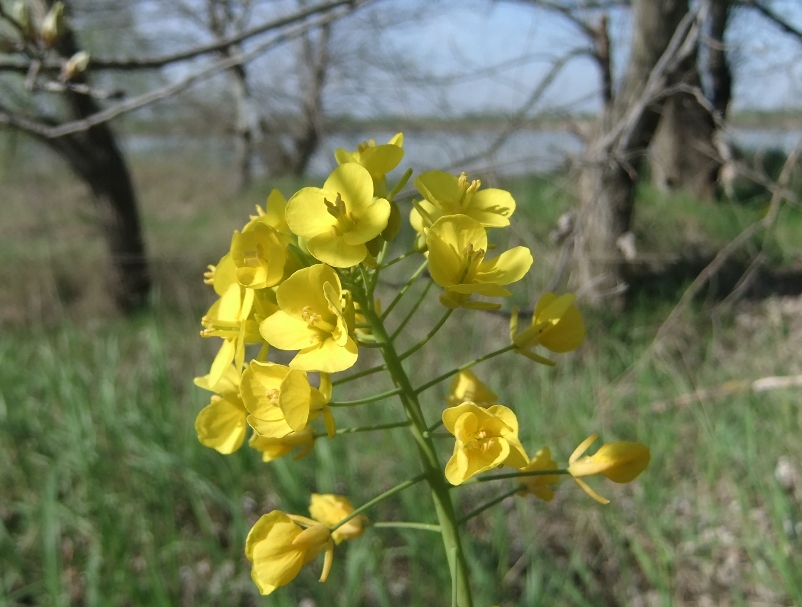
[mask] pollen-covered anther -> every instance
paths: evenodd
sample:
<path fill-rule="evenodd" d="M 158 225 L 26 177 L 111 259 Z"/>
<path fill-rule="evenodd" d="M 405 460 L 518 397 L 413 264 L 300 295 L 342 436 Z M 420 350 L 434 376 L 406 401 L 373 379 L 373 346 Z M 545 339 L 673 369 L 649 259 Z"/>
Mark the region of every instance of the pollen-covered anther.
<path fill-rule="evenodd" d="M 204 279 L 204 283 L 209 285 L 213 284 L 214 280 L 214 274 L 217 266 L 209 264 L 207 267 L 207 271 L 203 274 Z"/>
<path fill-rule="evenodd" d="M 272 405 L 279 406 L 279 402 L 280 392 L 278 389 L 270 389 L 266 391 L 266 396 Z"/>
<path fill-rule="evenodd" d="M 260 263 L 261 250 L 261 246 L 257 244 L 257 250 L 247 250 L 243 252 L 243 265 L 250 267 L 259 267 Z"/>

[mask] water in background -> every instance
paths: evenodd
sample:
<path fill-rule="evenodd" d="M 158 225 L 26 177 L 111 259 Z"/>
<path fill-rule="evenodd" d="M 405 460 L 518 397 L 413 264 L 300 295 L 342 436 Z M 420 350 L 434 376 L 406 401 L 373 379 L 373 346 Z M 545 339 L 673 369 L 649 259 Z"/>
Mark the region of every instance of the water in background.
<path fill-rule="evenodd" d="M 535 130 L 527 129 L 514 132 L 496 149 L 489 153 L 501 134 L 499 129 L 477 129 L 472 131 L 433 130 L 405 131 L 404 147 L 416 173 L 434 168 L 467 170 L 475 172 L 491 172 L 501 175 L 512 175 L 550 172 L 560 167 L 581 152 L 583 144 L 579 137 L 565 130 L 549 129 Z M 194 138 L 188 137 L 163 137 L 152 135 L 131 135 L 124 139 L 125 151 L 134 156 L 163 152 L 169 154 L 186 154 L 216 163 L 231 164 L 234 158 L 233 138 L 223 137 Z M 372 137 L 380 144 L 389 140 L 395 132 L 335 133 L 326 136 L 310 163 L 309 172 L 313 177 L 325 176 L 335 167 L 334 150 L 338 148 L 354 149 L 358 143 Z M 731 130 L 732 140 L 736 146 L 751 150 L 774 148 L 789 152 L 802 141 L 802 129 L 748 129 L 740 128 Z M 261 163 L 254 162 L 255 174 L 265 171 Z"/>

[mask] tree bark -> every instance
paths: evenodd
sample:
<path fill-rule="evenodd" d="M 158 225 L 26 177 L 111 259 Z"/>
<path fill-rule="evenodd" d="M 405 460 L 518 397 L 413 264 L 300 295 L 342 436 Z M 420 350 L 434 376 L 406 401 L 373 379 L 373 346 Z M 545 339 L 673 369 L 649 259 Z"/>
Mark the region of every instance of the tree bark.
<path fill-rule="evenodd" d="M 701 200 L 712 200 L 715 196 L 721 170 L 724 162 L 732 154 L 727 150 L 722 150 L 723 138 L 716 125 L 716 120 L 725 118 L 731 95 L 732 79 L 725 52 L 724 39 L 730 1 L 726 0 L 707 0 L 707 42 L 700 62 L 696 52 L 682 67 L 682 83 L 702 91 L 702 72 L 708 84 L 707 108 L 692 93 L 680 92 L 672 96 L 666 103 L 661 121 L 652 145 L 652 182 L 663 191 L 685 190 Z"/>
<path fill-rule="evenodd" d="M 113 271 L 112 282 L 112 292 L 119 308 L 126 313 L 131 313 L 143 307 L 147 302 L 151 286 L 151 280 L 147 254 L 142 232 L 135 190 L 126 161 L 108 124 L 103 123 L 92 127 L 87 131 L 52 140 L 43 140 L 64 157 L 73 171 L 89 185 L 101 218 L 102 227 L 110 254 Z M 87 118 L 101 109 L 91 96 L 72 92 L 65 92 L 65 99 L 75 120 Z M 63 57 L 70 57 L 80 50 L 73 32 L 67 28 L 58 44 L 58 50 Z M 86 77 L 73 78 L 73 82 L 86 83 Z"/>
<path fill-rule="evenodd" d="M 624 259 L 619 246 L 620 239 L 630 230 L 636 185 L 643 157 L 658 125 L 662 104 L 659 100 L 648 104 L 642 111 L 631 112 L 641 100 L 652 72 L 667 48 L 678 26 L 688 11 L 688 0 L 633 0 L 633 34 L 631 55 L 621 90 L 601 115 L 597 123 L 594 136 L 587 147 L 580 176 L 580 202 L 574 246 L 575 267 L 572 280 L 590 303 L 597 305 L 608 298 L 615 307 L 622 305 L 626 285 L 624 277 Z M 617 133 L 612 130 L 627 116 L 626 127 Z"/>
<path fill-rule="evenodd" d="M 716 130 L 714 119 L 710 112 L 692 93 L 683 91 L 674 94 L 665 103 L 660 122 L 652 143 L 651 154 L 652 180 L 656 187 L 665 192 L 686 191 L 700 200 L 708 201 L 714 199 L 721 163 L 714 141 Z M 682 68 L 684 73 L 680 81 L 687 86 L 701 90 L 701 80 L 696 63 L 698 53 L 694 53 Z"/>

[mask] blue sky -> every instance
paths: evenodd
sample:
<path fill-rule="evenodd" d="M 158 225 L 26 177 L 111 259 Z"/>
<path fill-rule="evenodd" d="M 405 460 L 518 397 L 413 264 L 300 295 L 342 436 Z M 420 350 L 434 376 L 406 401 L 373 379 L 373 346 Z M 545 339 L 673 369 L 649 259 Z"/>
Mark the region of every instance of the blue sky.
<path fill-rule="evenodd" d="M 436 113 L 444 108 L 461 112 L 478 112 L 518 108 L 555 59 L 584 44 L 583 38 L 567 20 L 550 12 L 513 2 L 463 0 L 459 2 L 435 2 L 427 20 L 395 32 L 391 37 L 396 48 L 429 72 L 442 76 L 476 72 L 493 65 L 512 64 L 526 55 L 533 60 L 445 87 L 441 90 L 410 97 L 411 107 L 402 107 L 402 111 L 414 113 L 429 105 L 423 113 Z M 740 10 L 732 22 L 727 42 L 735 70 L 735 108 L 771 108 L 799 106 L 802 99 L 802 44 L 752 11 Z M 579 58 L 571 61 L 549 89 L 539 109 L 565 109 L 592 110 L 598 107 L 599 77 L 595 66 L 589 59 Z M 629 18 L 626 13 L 612 14 L 611 33 L 615 44 L 614 69 L 618 75 L 625 65 L 629 34 Z M 774 8 L 802 29 L 802 0 L 775 0 Z M 384 2 L 378 10 L 389 10 L 390 2 Z"/>

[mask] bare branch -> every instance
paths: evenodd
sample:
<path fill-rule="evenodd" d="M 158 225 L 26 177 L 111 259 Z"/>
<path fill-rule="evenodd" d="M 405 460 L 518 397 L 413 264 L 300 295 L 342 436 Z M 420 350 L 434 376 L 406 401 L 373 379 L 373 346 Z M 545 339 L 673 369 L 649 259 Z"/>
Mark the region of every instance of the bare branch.
<path fill-rule="evenodd" d="M 742 0 L 741 5 L 755 10 L 767 19 L 776 25 L 786 33 L 793 36 L 802 42 L 802 29 L 798 28 L 776 13 L 763 2 L 756 0 Z"/>
<path fill-rule="evenodd" d="M 266 22 L 242 32 L 216 41 L 212 43 L 160 57 L 148 58 L 90 58 L 88 69 L 95 70 L 115 70 L 124 71 L 161 68 L 171 64 L 186 61 L 205 55 L 222 51 L 257 36 L 298 23 L 321 13 L 326 13 L 344 6 L 350 6 L 353 10 L 366 2 L 360 0 L 334 0 L 327 3 L 303 10 L 288 16 Z M 27 73 L 30 63 L 6 59 L 1 59 L 0 64 L 0 71 Z M 60 70 L 62 66 L 61 61 L 48 61 L 42 68 L 48 70 Z"/>
<path fill-rule="evenodd" d="M 302 35 L 311 29 L 323 27 L 353 10 L 352 7 L 365 5 L 373 0 L 365 0 L 357 3 L 340 3 L 350 5 L 349 10 L 331 10 L 324 16 L 286 31 L 255 47 L 247 52 L 240 53 L 218 61 L 176 82 L 132 98 L 94 114 L 87 118 L 66 123 L 55 127 L 0 111 L 0 125 L 12 126 L 20 130 L 49 139 L 87 130 L 94 126 L 135 110 L 178 94 L 198 82 L 206 79 L 218 73 L 249 62 L 270 49 Z"/>

